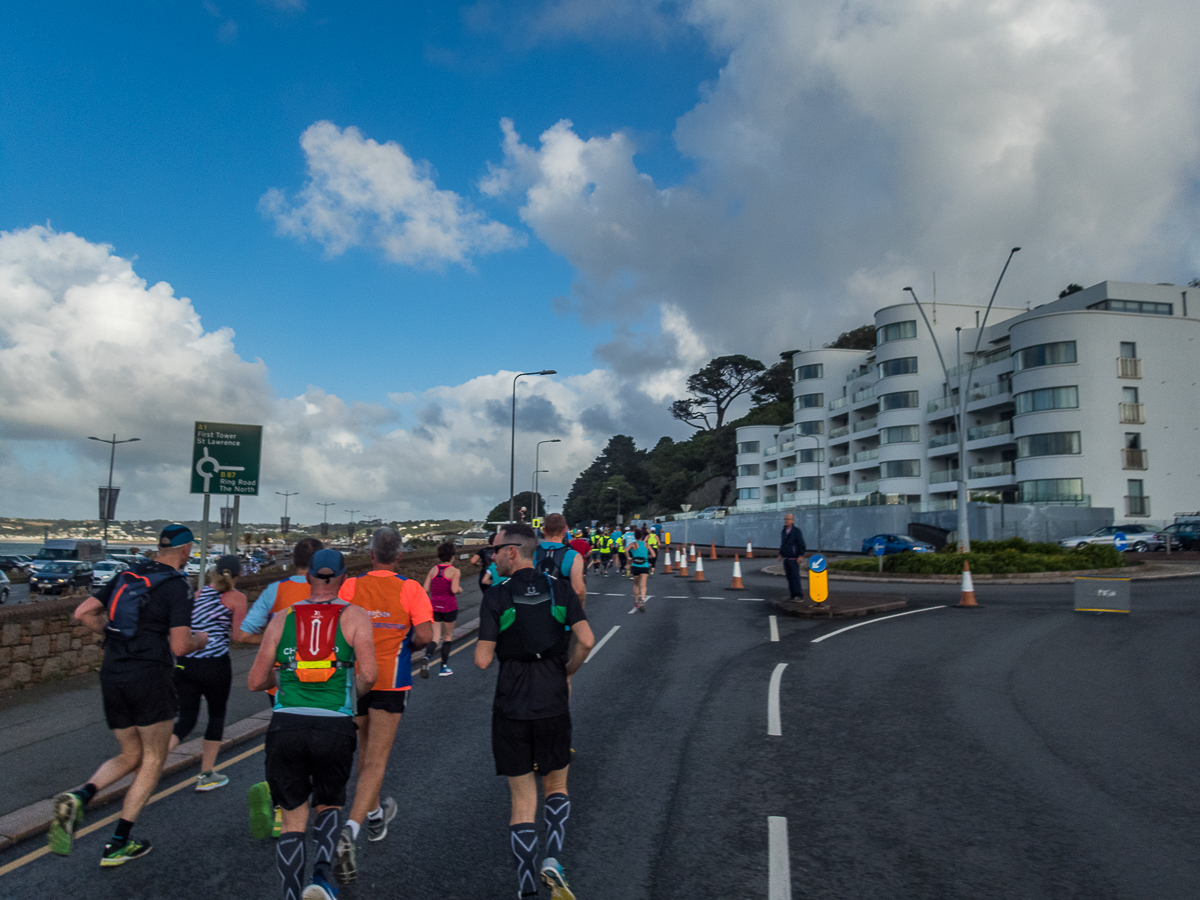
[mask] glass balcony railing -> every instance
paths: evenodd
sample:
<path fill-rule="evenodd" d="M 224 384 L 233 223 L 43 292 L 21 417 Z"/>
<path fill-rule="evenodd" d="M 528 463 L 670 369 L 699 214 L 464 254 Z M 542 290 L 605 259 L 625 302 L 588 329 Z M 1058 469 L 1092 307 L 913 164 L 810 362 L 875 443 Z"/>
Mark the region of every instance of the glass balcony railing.
<path fill-rule="evenodd" d="M 1000 435 L 1012 433 L 1012 424 L 1010 419 L 992 424 L 969 429 L 967 436 L 969 441 L 975 441 Z"/>
<path fill-rule="evenodd" d="M 852 397 L 852 402 L 856 404 L 871 399 L 875 397 L 875 389 L 873 385 L 857 392 Z"/>
<path fill-rule="evenodd" d="M 959 473 L 959 469 L 948 469 L 950 470 L 934 471 L 929 474 L 929 480 L 930 484 L 940 484 L 954 482 L 958 481 Z"/>
<path fill-rule="evenodd" d="M 779 470 L 773 470 L 765 472 L 763 476 L 764 480 L 773 480 L 779 477 Z"/>
<path fill-rule="evenodd" d="M 957 443 L 958 433 L 955 431 L 944 434 L 931 436 L 929 440 L 928 445 L 931 449 L 945 446 Z"/>
<path fill-rule="evenodd" d="M 968 392 L 968 403 L 999 395 L 1010 393 L 1011 389 L 1011 380 L 1006 378 L 971 388 Z M 927 402 L 927 413 L 933 413 L 957 405 L 957 395 L 939 398 Z"/>
<path fill-rule="evenodd" d="M 778 446 L 771 446 L 766 448 L 763 452 L 763 457 L 768 457 L 776 455 L 779 451 Z"/>
<path fill-rule="evenodd" d="M 879 482 L 877 481 L 864 481 L 858 482 L 855 486 L 855 491 L 861 493 L 871 493 L 878 492 L 879 486 Z"/>
<path fill-rule="evenodd" d="M 855 463 L 859 463 L 877 459 L 879 456 L 879 452 L 878 448 L 875 448 L 858 452 L 853 455 L 854 461 Z"/>
<path fill-rule="evenodd" d="M 846 436 L 850 433 L 850 427 L 848 426 L 842 426 L 830 430 L 829 435 L 830 440 Z"/>
<path fill-rule="evenodd" d="M 852 490 L 851 485 L 846 484 L 844 485 L 833 485 L 830 490 L 831 495 L 836 496 L 841 496 L 850 494 Z"/>
<path fill-rule="evenodd" d="M 957 395 L 949 397 L 944 397 L 929 401 L 927 404 L 927 413 L 933 413 L 945 409 L 957 404 Z"/>
<path fill-rule="evenodd" d="M 794 441 L 788 441 L 779 445 L 779 449 L 780 453 L 787 453 L 795 449 L 795 445 Z"/>
<path fill-rule="evenodd" d="M 1014 474 L 1014 463 L 1011 461 L 1005 461 L 996 463 L 977 465 L 968 468 L 968 479 L 978 479 L 991 478 L 1005 476 L 1010 476 Z"/>
<path fill-rule="evenodd" d="M 853 423 L 852 430 L 856 433 L 872 429 L 877 427 L 877 418 L 872 418 Z"/>
<path fill-rule="evenodd" d="M 850 464 L 850 455 L 843 455 L 841 456 L 833 457 L 830 462 L 830 467 L 836 467 L 848 465 Z"/>
<path fill-rule="evenodd" d="M 780 477 L 783 478 L 795 477 L 796 473 L 796 469 L 795 465 L 790 467 L 787 467 L 780 470 Z"/>
<path fill-rule="evenodd" d="M 1011 357 L 1011 350 L 1007 347 L 1002 348 L 982 353 L 977 357 L 974 366 L 975 370 L 985 365 Z M 966 373 L 971 370 L 971 362 L 966 362 L 958 366 L 954 367 L 949 370 L 950 377 L 953 378 Z"/>
<path fill-rule="evenodd" d="M 832 400 L 828 404 L 828 409 L 832 411 L 843 408 L 849 405 L 850 401 L 850 397 L 843 397 Z"/>

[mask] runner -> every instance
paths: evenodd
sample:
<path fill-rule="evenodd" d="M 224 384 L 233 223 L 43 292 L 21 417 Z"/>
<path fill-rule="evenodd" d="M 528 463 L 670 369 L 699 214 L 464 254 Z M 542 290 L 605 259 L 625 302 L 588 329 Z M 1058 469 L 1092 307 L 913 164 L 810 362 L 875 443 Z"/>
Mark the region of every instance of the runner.
<path fill-rule="evenodd" d="M 266 740 L 266 772 L 270 793 L 283 809 L 283 831 L 276 846 L 277 867 L 283 882 L 284 900 L 334 900 L 339 892 L 330 879 L 339 811 L 344 804 L 356 743 L 354 713 L 355 696 L 370 690 L 378 674 L 369 613 L 337 598 L 347 570 L 341 552 L 325 548 L 312 556 L 308 579 L 312 594 L 270 621 L 248 677 L 249 690 L 260 691 L 279 685 Z M 309 885 L 302 889 L 305 871 L 305 842 L 311 802 L 316 814 L 314 821 L 315 864 Z M 269 807 L 252 794 L 260 808 L 252 807 L 252 817 L 269 820 Z"/>
<path fill-rule="evenodd" d="M 346 580 L 339 593 L 339 597 L 369 612 L 372 622 L 378 676 L 370 690 L 358 698 L 355 721 L 362 744 L 358 757 L 358 777 L 353 807 L 337 841 L 335 876 L 343 885 L 356 880 L 356 841 L 364 819 L 369 842 L 381 841 L 387 834 L 387 826 L 399 809 L 393 797 L 380 800 L 387 762 L 411 688 L 412 649 L 426 647 L 432 636 L 433 611 L 429 598 L 418 582 L 396 574 L 402 553 L 401 535 L 393 528 L 384 526 L 373 532 L 369 545 L 372 568 L 366 575 Z"/>
<path fill-rule="evenodd" d="M 496 533 L 492 533 L 488 538 L 487 545 L 474 554 L 470 560 L 471 564 L 479 566 L 478 582 L 481 593 L 485 592 L 491 581 L 488 577 L 491 572 L 492 545 L 496 537 Z"/>
<path fill-rule="evenodd" d="M 654 526 L 647 526 L 645 529 L 646 532 L 645 539 L 649 552 L 649 575 L 655 574 L 656 566 L 659 553 L 660 540 Z"/>
<path fill-rule="evenodd" d="M 167 751 L 173 751 L 191 732 L 197 722 L 202 696 L 207 703 L 208 719 L 203 741 L 201 771 L 197 777 L 196 792 L 208 792 L 229 783 L 229 777 L 213 770 L 223 737 L 227 705 L 232 683 L 232 666 L 229 650 L 229 634 L 240 625 L 246 614 L 246 595 L 235 589 L 241 566 L 237 557 L 228 555 L 218 559 L 210 581 L 195 598 L 192 615 L 192 630 L 209 634 L 205 648 L 177 659 L 174 678 L 179 698 L 180 711 Z"/>
<path fill-rule="evenodd" d="M 135 779 L 124 796 L 121 815 L 114 833 L 103 849 L 100 866 L 115 867 L 150 853 L 151 843 L 130 837 L 133 825 L 160 778 L 179 704 L 173 676 L 174 656 L 185 656 L 206 646 L 208 634 L 191 631 L 193 600 L 185 578 L 179 570 L 189 560 L 194 536 L 186 526 L 172 523 L 161 531 L 156 559 L 139 563 L 117 576 L 77 608 L 73 617 L 94 633 L 106 635 L 100 678 L 105 718 L 120 746 L 120 754 L 104 763 L 81 789 L 58 794 L 53 801 L 54 819 L 49 828 L 48 841 L 51 851 L 64 857 L 71 852 L 74 833 L 82 823 L 85 809 L 98 791 L 136 771 Z"/>
<path fill-rule="evenodd" d="M 627 548 L 630 570 L 634 583 L 634 596 L 635 606 L 638 611 L 644 613 L 648 578 L 651 570 L 650 561 L 650 551 L 648 546 L 645 528 L 639 528 L 635 535 L 635 541 Z"/>
<path fill-rule="evenodd" d="M 612 556 L 618 566 L 618 574 L 624 577 L 626 568 L 625 541 L 624 536 L 619 527 L 614 530 L 611 538 L 612 544 Z"/>
<path fill-rule="evenodd" d="M 553 900 L 573 900 L 560 861 L 571 804 L 566 788 L 571 742 L 568 676 L 579 670 L 595 642 L 579 599 L 566 581 L 537 571 L 532 564 L 537 542 L 529 526 L 507 525 L 500 533 L 495 557 L 499 571 L 511 580 L 488 591 L 483 598 L 475 664 L 485 670 L 498 655 L 500 667 L 493 707 L 492 744 L 497 774 L 508 777 L 511 798 L 510 847 L 516 860 L 519 896 L 527 898 L 537 896 L 537 876 L 552 889 Z M 539 853 L 539 839 L 535 824 L 538 794 L 535 771 L 543 776 L 545 853 Z M 575 651 L 567 658 L 568 633 L 576 634 Z"/>
<path fill-rule="evenodd" d="M 592 570 L 599 574 L 600 570 L 603 540 L 602 528 L 597 528 L 592 534 L 590 540 L 591 550 Z"/>
<path fill-rule="evenodd" d="M 613 557 L 613 544 L 612 531 L 611 529 L 606 533 L 602 534 L 600 545 L 601 555 L 601 566 L 604 577 L 608 577 Z"/>
<path fill-rule="evenodd" d="M 581 554 L 577 545 L 578 541 L 572 540 L 569 547 L 565 542 L 567 534 L 565 517 L 560 513 L 547 515 L 542 531 L 543 539 L 535 552 L 534 563 L 538 569 L 569 580 L 582 605 L 586 606 L 585 556 Z"/>
<path fill-rule="evenodd" d="M 429 675 L 429 666 L 441 640 L 441 667 L 439 677 L 453 675 L 448 663 L 458 610 L 457 597 L 462 591 L 460 582 L 461 571 L 451 563 L 457 550 L 453 543 L 445 543 L 438 547 L 437 554 L 440 562 L 430 569 L 424 583 L 424 589 L 429 596 L 433 610 L 432 638 L 420 663 L 420 677 L 427 679 Z"/>

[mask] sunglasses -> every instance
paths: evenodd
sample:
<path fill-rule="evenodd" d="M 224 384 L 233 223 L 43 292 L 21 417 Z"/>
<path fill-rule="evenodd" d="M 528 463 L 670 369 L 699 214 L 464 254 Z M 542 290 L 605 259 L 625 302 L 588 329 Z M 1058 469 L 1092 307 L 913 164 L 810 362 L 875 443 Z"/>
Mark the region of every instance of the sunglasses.
<path fill-rule="evenodd" d="M 505 542 L 507 543 L 493 544 L 490 549 L 494 552 L 500 549 L 507 547 L 518 547 L 522 545 L 517 542 Z"/>

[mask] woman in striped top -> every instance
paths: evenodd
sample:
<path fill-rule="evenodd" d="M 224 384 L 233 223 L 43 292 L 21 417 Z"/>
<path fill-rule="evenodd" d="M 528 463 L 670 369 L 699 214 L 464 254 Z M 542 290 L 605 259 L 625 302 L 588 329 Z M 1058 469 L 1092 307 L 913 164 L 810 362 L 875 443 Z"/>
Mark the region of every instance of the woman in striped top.
<path fill-rule="evenodd" d="M 194 599 L 191 627 L 193 631 L 206 631 L 210 638 L 203 649 L 176 660 L 175 682 L 179 698 L 179 714 L 170 743 L 171 751 L 186 738 L 197 722 L 202 697 L 207 701 L 208 721 L 204 736 L 202 755 L 202 767 L 195 790 L 199 792 L 211 791 L 228 783 L 228 777 L 213 770 L 221 744 L 232 677 L 229 643 L 231 631 L 240 627 L 247 610 L 247 600 L 243 593 L 234 588 L 241 571 L 240 560 L 228 554 L 218 560 L 209 582 Z"/>

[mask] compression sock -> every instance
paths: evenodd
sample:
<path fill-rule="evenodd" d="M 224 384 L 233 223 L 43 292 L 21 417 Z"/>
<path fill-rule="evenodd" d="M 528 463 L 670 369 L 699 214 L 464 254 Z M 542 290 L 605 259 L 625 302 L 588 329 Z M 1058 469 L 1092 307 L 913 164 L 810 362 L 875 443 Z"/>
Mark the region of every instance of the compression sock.
<path fill-rule="evenodd" d="M 538 892 L 537 880 L 538 866 L 538 836 L 534 823 L 521 823 L 510 826 L 510 846 L 516 861 L 519 893 L 523 896 L 536 896 Z"/>
<path fill-rule="evenodd" d="M 323 869 L 327 870 L 332 863 L 338 825 L 338 810 L 331 808 L 320 811 L 316 816 L 313 828 L 313 835 L 315 850 L 314 872 Z M 328 878 L 328 872 L 324 872 Z"/>
<path fill-rule="evenodd" d="M 124 845 L 129 839 L 134 822 L 121 818 L 118 822 L 110 843 Z"/>
<path fill-rule="evenodd" d="M 448 639 L 442 642 L 440 649 L 441 657 L 441 663 L 443 666 L 447 666 L 451 653 L 451 647 L 452 641 Z"/>
<path fill-rule="evenodd" d="M 77 796 L 81 799 L 85 807 L 91 802 L 98 790 L 94 784 L 89 782 L 79 789 L 73 792 Z"/>
<path fill-rule="evenodd" d="M 565 834 L 565 825 L 570 813 L 570 800 L 567 794 L 561 793 L 554 793 L 546 796 L 543 810 L 546 833 L 546 856 L 558 859 L 562 852 Z"/>
<path fill-rule="evenodd" d="M 438 643 L 435 641 L 430 641 L 425 648 L 425 657 L 430 660 L 434 659 L 437 653 L 438 647 Z"/>
<path fill-rule="evenodd" d="M 284 900 L 301 900 L 303 889 L 303 879 L 305 868 L 305 832 L 288 832 L 280 835 L 277 845 L 277 868 L 283 882 Z"/>

